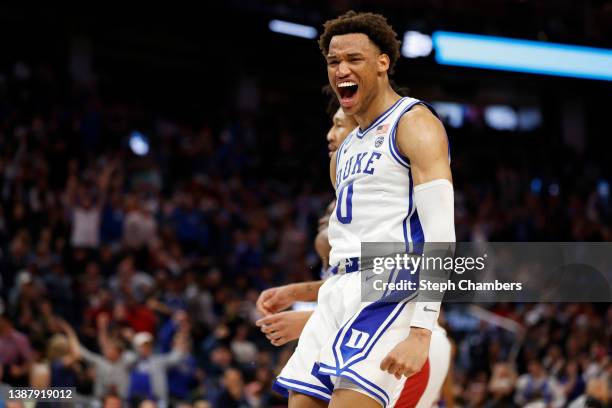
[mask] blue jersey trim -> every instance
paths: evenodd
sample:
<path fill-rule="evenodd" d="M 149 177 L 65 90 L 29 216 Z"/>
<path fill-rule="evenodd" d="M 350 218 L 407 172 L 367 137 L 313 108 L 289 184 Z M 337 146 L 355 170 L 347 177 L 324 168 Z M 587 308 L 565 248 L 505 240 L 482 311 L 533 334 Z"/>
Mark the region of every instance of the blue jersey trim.
<path fill-rule="evenodd" d="M 412 243 L 424 243 L 424 235 L 418 214 L 418 209 L 415 208 L 414 215 L 410 218 L 411 236 Z M 416 246 L 413 248 L 413 252 L 417 252 L 417 247 Z M 418 251 L 419 253 L 423 251 Z"/>
<path fill-rule="evenodd" d="M 388 282 L 386 283 L 390 283 L 393 281 L 393 277 L 397 269 L 397 268 L 394 267 L 389 276 Z M 389 288 L 388 284 L 384 292 L 383 293 L 382 298 L 384 299 L 386 296 L 389 289 Z"/>
<path fill-rule="evenodd" d="M 365 134 L 389 116 L 405 98 L 400 98 L 400 99 L 393 104 L 393 105 L 380 115 L 363 131 L 358 127 L 356 134 L 358 138 L 362 138 Z"/>
<path fill-rule="evenodd" d="M 288 397 L 288 391 L 290 390 L 315 397 L 316 398 L 329 402 L 331 399 L 331 393 L 326 388 L 300 381 L 282 377 L 278 377 L 271 387 L 283 396 Z"/>
<path fill-rule="evenodd" d="M 404 239 L 407 253 L 423 252 L 414 246 L 415 243 L 424 243 L 424 233 L 420 221 L 415 203 L 413 201 L 413 194 L 414 188 L 412 175 L 409 171 L 409 205 L 408 212 L 403 221 L 403 227 Z M 408 235 L 408 222 L 410 226 L 410 238 Z"/>
<path fill-rule="evenodd" d="M 418 210 L 414 204 L 411 199 L 412 210 L 409 214 L 410 230 L 411 235 L 410 237 L 412 243 L 420 243 L 424 242 L 424 235 L 418 214 Z M 413 174 L 409 173 L 409 189 L 411 193 L 411 198 L 414 190 L 414 185 L 412 175 Z M 416 248 L 412 248 L 413 252 Z"/>
<path fill-rule="evenodd" d="M 405 249 L 406 253 L 410 253 L 409 243 L 407 229 L 407 220 L 410 214 L 410 210 L 409 210 L 404 218 L 403 223 L 402 221 L 404 239 L 405 245 Z"/>
<path fill-rule="evenodd" d="M 372 382 L 368 380 L 356 372 L 350 369 L 347 369 L 344 374 L 348 375 L 353 376 L 356 381 L 357 379 L 362 381 L 366 384 L 378 391 L 384 396 L 384 400 L 381 399 L 381 402 L 383 402 L 383 406 L 386 406 L 390 401 L 389 395 L 380 387 Z"/>
<path fill-rule="evenodd" d="M 354 371 L 347 368 L 340 371 L 337 370 L 333 367 L 323 364 L 321 364 L 320 372 L 342 378 L 349 379 L 353 383 L 361 388 L 369 395 L 380 401 L 385 408 L 389 403 L 389 396 L 384 390 L 375 384 L 358 374 Z"/>
<path fill-rule="evenodd" d="M 316 362 L 315 362 L 311 371 L 311 375 L 315 377 L 326 387 L 330 394 L 332 393 L 334 388 L 333 384 L 329 375 L 326 375 L 319 373 L 320 364 Z"/>
<path fill-rule="evenodd" d="M 408 236 L 408 229 L 407 231 L 408 226 L 407 221 L 411 217 L 412 213 L 412 209 L 414 204 L 413 201 L 413 186 L 411 172 L 408 172 L 409 182 L 408 204 L 408 209 L 407 213 L 402 222 L 404 239 L 406 253 L 410 253 L 410 240 Z"/>
<path fill-rule="evenodd" d="M 408 163 L 400 158 L 395 151 L 394 147 L 395 143 L 395 138 L 393 137 L 395 133 L 395 127 L 394 127 L 390 136 L 388 139 L 389 150 L 391 154 L 391 155 L 396 162 L 407 169 L 411 169 Z"/>

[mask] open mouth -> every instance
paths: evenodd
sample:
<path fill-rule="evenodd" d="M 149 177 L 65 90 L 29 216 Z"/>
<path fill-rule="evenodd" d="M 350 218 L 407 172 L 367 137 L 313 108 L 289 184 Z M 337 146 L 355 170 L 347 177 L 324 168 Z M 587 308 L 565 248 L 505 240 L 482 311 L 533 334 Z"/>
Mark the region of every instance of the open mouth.
<path fill-rule="evenodd" d="M 341 102 L 343 106 L 349 105 L 352 101 L 353 97 L 354 97 L 358 90 L 358 84 L 352 81 L 346 81 L 338 84 L 337 86 L 339 95 L 340 95 Z"/>

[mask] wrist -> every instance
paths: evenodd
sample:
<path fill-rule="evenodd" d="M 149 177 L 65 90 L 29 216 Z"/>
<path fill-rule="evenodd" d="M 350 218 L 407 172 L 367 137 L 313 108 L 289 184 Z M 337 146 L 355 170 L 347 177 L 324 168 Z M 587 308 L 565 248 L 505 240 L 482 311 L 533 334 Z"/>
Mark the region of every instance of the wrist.
<path fill-rule="evenodd" d="M 411 326 L 409 335 L 413 335 L 419 337 L 430 338 L 432 333 L 431 330 L 425 328 L 413 326 Z"/>
<path fill-rule="evenodd" d="M 292 283 L 287 285 L 287 292 L 289 300 L 292 302 L 298 301 L 300 297 L 300 285 L 296 283 Z"/>
<path fill-rule="evenodd" d="M 303 282 L 301 283 L 295 283 L 290 285 L 291 287 L 290 294 L 291 292 L 291 299 L 294 301 L 313 301 L 313 295 L 316 295 L 312 282 Z M 314 297 L 316 300 L 316 296 Z"/>

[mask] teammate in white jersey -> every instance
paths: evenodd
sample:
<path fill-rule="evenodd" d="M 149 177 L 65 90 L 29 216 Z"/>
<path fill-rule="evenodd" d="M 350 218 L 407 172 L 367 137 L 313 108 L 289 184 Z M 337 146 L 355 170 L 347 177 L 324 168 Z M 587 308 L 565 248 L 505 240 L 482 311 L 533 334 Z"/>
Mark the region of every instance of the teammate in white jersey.
<path fill-rule="evenodd" d="M 317 308 L 306 324 L 295 352 L 277 379 L 274 388 L 290 390 L 289 407 L 325 406 L 328 400 L 331 407 L 365 407 L 392 406 L 401 393 L 406 377 L 419 372 L 427 359 L 432 329 L 438 317 L 440 305 L 436 302 L 422 303 L 410 302 L 406 299 L 395 302 L 365 302 L 361 300 L 359 260 L 362 242 L 404 242 L 408 248 L 413 242 L 454 242 L 453 193 L 448 156 L 448 145 L 443 126 L 433 114 L 417 100 L 401 97 L 390 88 L 388 75 L 399 55 L 399 44 L 395 33 L 381 15 L 349 13 L 327 23 L 319 42 L 327 60 L 328 77 L 345 113 L 354 117 L 359 126 L 345 141 L 331 161 L 330 175 L 337 192 L 337 204 L 330 220 L 329 236 L 332 249 L 329 262 L 338 274 L 328 279 L 319 291 Z"/>
<path fill-rule="evenodd" d="M 257 301 L 257 309 L 265 316 L 256 323 L 274 346 L 281 346 L 300 337 L 303 328 L 313 311 L 283 311 L 299 301 L 308 302 L 316 301 L 319 289 L 324 280 L 297 283 L 266 289 L 260 295 Z M 326 136 L 330 157 L 353 129 L 357 127 L 357 123 L 350 117 L 344 114 L 342 109 L 338 108 L 332 118 L 332 126 Z M 329 210 L 320 221 L 319 231 L 315 240 L 315 247 L 323 265 L 321 279 L 326 279 L 330 249 L 327 232 L 328 220 L 335 203 L 333 201 Z"/>

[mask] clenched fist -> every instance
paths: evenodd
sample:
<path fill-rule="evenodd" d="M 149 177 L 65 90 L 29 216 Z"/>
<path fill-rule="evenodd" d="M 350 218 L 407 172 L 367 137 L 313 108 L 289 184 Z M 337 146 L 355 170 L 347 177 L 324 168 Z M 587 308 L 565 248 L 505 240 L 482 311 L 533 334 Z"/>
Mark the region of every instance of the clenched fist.
<path fill-rule="evenodd" d="M 387 355 L 382 361 L 380 366 L 381 370 L 385 371 L 393 375 L 399 380 L 402 375 L 408 377 L 412 376 L 420 371 L 424 365 L 428 357 L 431 337 L 431 331 L 421 328 L 415 327 L 411 327 L 409 335 L 407 339 L 397 344 Z"/>

